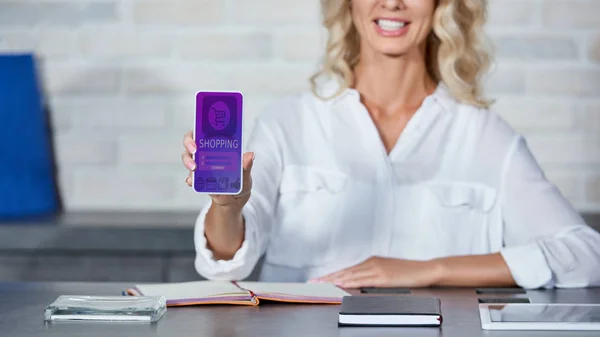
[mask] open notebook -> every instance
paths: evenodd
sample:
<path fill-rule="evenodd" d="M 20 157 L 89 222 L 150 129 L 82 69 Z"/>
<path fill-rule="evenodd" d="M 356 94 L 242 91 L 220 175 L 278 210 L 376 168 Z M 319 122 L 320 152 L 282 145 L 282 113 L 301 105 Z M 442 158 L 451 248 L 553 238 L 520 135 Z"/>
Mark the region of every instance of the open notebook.
<path fill-rule="evenodd" d="M 350 294 L 331 284 L 291 283 L 245 282 L 213 281 L 198 281 L 192 282 L 157 284 L 141 284 L 127 290 L 128 294 L 134 296 L 164 296 L 167 300 L 167 306 L 181 306 L 207 304 L 259 305 L 259 300 L 265 300 L 283 302 L 333 304 L 341 304 L 343 296 L 350 296 Z"/>

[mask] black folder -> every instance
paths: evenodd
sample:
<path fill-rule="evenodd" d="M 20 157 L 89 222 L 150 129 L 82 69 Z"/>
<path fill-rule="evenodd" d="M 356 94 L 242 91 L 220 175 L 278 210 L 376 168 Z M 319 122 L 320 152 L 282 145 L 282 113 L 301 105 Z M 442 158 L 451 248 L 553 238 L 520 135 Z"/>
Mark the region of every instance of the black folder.
<path fill-rule="evenodd" d="M 442 323 L 442 317 L 440 299 L 433 297 L 405 296 L 347 296 L 343 298 L 338 320 L 338 326 L 408 326 L 439 327 Z"/>

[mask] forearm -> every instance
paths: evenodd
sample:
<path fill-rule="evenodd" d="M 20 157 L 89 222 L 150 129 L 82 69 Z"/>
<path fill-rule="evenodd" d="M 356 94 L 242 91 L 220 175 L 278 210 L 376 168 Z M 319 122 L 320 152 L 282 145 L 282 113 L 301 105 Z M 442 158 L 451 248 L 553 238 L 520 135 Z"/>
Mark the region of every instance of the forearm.
<path fill-rule="evenodd" d="M 506 263 L 500 253 L 494 253 L 496 254 L 449 257 L 436 259 L 430 262 L 435 264 L 438 271 L 436 279 L 433 285 L 440 286 L 479 287 L 495 287 L 513 286 L 516 284 Z"/>
<path fill-rule="evenodd" d="M 241 210 L 234 209 L 229 207 L 225 207 L 212 204 L 206 216 L 205 225 L 205 236 L 207 240 L 207 246 L 213 253 L 215 259 L 222 260 L 231 260 L 242 244 L 244 240 L 244 235 L 245 225 Z"/>

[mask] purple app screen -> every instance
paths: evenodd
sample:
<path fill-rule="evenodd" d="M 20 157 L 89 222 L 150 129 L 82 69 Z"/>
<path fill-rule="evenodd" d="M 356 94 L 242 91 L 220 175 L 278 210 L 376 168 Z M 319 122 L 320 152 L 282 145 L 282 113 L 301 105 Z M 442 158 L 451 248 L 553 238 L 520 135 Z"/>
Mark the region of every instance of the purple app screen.
<path fill-rule="evenodd" d="M 219 194 L 236 194 L 241 191 L 242 181 L 242 107 L 243 99 L 241 93 L 211 92 L 201 92 L 197 94 L 196 109 L 195 139 L 197 147 L 195 158 L 197 167 L 194 177 L 194 188 L 197 192 Z"/>

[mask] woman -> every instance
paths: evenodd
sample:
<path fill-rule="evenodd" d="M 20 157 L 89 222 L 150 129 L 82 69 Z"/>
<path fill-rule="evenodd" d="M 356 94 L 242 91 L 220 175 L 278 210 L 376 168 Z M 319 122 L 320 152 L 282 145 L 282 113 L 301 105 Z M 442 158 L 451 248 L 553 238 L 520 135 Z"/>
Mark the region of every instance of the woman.
<path fill-rule="evenodd" d="M 210 279 L 243 279 L 251 272 L 262 253 L 267 252 L 260 278 L 266 281 L 302 281 L 331 282 L 346 288 L 373 286 L 423 287 L 436 285 L 471 286 L 573 287 L 600 284 L 600 235 L 589 227 L 543 174 L 523 139 L 487 107 L 491 104 L 481 96 L 480 80 L 489 62 L 481 37 L 486 1 L 479 0 L 323 0 L 324 23 L 330 35 L 322 71 L 313 78 L 313 91 L 283 98 L 271 106 L 257 120 L 244 157 L 245 185 L 238 196 L 211 196 L 211 203 L 201 212 L 196 224 L 197 272 Z M 184 139 L 183 163 L 193 172 L 194 140 L 189 132 Z"/>

